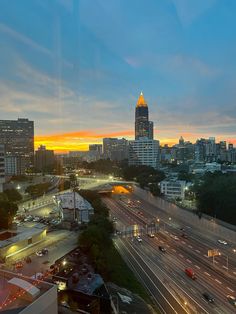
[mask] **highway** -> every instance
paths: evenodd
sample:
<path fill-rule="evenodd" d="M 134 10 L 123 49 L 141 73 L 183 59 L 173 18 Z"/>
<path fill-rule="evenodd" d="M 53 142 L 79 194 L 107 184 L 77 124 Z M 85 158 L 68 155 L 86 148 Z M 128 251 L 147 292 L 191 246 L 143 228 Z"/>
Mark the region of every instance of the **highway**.
<path fill-rule="evenodd" d="M 236 280 L 235 255 L 229 247 L 218 244 L 217 240 L 207 232 L 202 232 L 193 226 L 186 226 L 183 221 L 172 218 L 158 208 L 145 201 L 138 198 L 134 195 L 129 195 L 127 199 L 125 196 L 113 198 L 104 198 L 104 201 L 110 210 L 111 216 L 116 218 L 116 229 L 122 231 L 122 235 L 116 236 L 114 241 L 120 253 L 141 280 L 145 285 L 163 313 L 235 313 L 235 308 L 228 301 L 226 297 L 229 294 L 235 296 Z M 213 248 L 218 248 L 222 255 L 216 258 L 213 266 L 212 258 L 207 258 L 207 250 Z M 192 268 L 198 279 L 194 280 L 187 276 L 184 271 L 186 267 Z M 216 301 L 212 304 L 206 301 L 201 294 L 208 291 Z M 156 231 L 154 238 L 147 237 L 147 233 L 151 231 Z M 143 242 L 139 243 L 134 236 L 135 234 L 140 234 Z M 166 248 L 166 253 L 161 252 L 158 247 L 160 245 Z M 152 226 L 150 222 L 157 221 L 158 216 L 159 222 Z M 225 256 L 228 256 L 229 263 L 227 266 Z M 186 234 L 187 238 L 182 237 L 183 232 Z M 127 203 L 129 198 L 131 204 Z"/>

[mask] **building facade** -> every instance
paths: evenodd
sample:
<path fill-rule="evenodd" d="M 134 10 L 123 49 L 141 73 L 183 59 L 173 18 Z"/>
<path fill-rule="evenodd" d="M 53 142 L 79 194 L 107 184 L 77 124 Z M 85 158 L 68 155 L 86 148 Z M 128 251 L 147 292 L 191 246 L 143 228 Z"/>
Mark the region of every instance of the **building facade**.
<path fill-rule="evenodd" d="M 5 159 L 5 172 L 6 176 L 12 176 L 23 175 L 25 172 L 26 167 L 25 162 L 25 158 L 20 156 L 6 156 Z"/>
<path fill-rule="evenodd" d="M 160 189 L 161 193 L 169 198 L 174 199 L 178 198 L 183 199 L 184 199 L 185 195 L 186 183 L 186 181 L 180 180 L 164 180 L 160 182 Z"/>
<path fill-rule="evenodd" d="M 25 162 L 27 169 L 33 165 L 34 147 L 34 122 L 27 119 L 19 119 L 17 120 L 0 120 L 0 144 L 4 144 L 5 148 L 6 156 L 10 155 L 11 156 L 20 156 L 25 158 Z"/>
<path fill-rule="evenodd" d="M 3 192 L 3 185 L 5 181 L 5 146 L 2 144 L 0 144 L 0 193 Z"/>
<path fill-rule="evenodd" d="M 122 139 L 114 138 L 104 138 L 103 141 L 103 152 L 104 158 L 108 158 L 112 160 L 116 160 L 118 161 L 123 160 L 128 158 L 128 156 L 129 144 L 127 140 L 123 138 Z"/>
<path fill-rule="evenodd" d="M 155 169 L 157 169 L 159 165 L 159 141 L 155 140 L 151 140 L 147 138 L 141 138 L 138 140 L 130 141 L 129 144 L 129 165 L 137 165 L 135 166 L 143 165 L 150 166 L 154 168 Z"/>
<path fill-rule="evenodd" d="M 52 150 L 47 150 L 45 146 L 41 145 L 35 153 L 35 168 L 40 171 L 50 170 L 53 168 L 55 160 L 54 155 L 54 151 Z"/>

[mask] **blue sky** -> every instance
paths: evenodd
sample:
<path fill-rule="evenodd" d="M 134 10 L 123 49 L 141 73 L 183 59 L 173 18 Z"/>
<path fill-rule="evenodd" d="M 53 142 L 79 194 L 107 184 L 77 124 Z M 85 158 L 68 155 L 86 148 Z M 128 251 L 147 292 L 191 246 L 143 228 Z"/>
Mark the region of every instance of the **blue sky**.
<path fill-rule="evenodd" d="M 125 136 L 132 139 L 134 127 L 134 109 L 139 94 L 142 89 L 149 106 L 151 120 L 155 122 L 155 137 L 163 142 L 173 143 L 182 135 L 187 139 L 214 136 L 218 139 L 225 139 L 236 143 L 236 21 L 235 17 L 236 1 L 231 0 L 78 0 L 0 0 L 0 113 L 1 119 L 15 119 L 19 117 L 27 117 L 35 121 L 35 133 L 50 146 L 58 146 L 53 141 L 62 140 L 65 133 L 68 146 L 70 141 L 79 148 L 90 142 L 99 142 L 102 136 Z M 54 134 L 54 140 L 49 138 Z"/>

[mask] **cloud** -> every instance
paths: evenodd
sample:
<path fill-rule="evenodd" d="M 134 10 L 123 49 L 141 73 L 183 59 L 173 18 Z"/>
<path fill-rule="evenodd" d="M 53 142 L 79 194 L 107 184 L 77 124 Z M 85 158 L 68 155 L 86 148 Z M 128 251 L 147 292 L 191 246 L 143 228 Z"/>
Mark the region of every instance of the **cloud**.
<path fill-rule="evenodd" d="M 201 16 L 215 4 L 216 0 L 172 0 L 173 3 L 176 9 L 177 14 L 180 22 L 183 27 L 186 27 L 190 25 L 197 19 Z"/>
<path fill-rule="evenodd" d="M 5 24 L 1 23 L 0 24 L 0 32 L 1 32 L 24 44 L 38 51 L 51 58 L 51 59 L 56 57 L 54 52 L 53 52 L 47 48 L 39 44 L 35 41 L 23 34 L 16 31 Z M 61 59 L 63 65 L 64 65 L 70 68 L 73 68 L 74 66 L 72 63 L 67 60 L 63 59 Z"/>

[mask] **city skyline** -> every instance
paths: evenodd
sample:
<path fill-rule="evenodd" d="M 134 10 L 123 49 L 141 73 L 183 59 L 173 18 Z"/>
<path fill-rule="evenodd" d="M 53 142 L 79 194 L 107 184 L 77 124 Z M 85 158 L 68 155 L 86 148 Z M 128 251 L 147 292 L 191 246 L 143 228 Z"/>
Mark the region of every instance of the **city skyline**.
<path fill-rule="evenodd" d="M 235 77 L 236 61 L 234 57 L 236 46 L 235 42 L 236 26 L 233 14 L 236 4 L 233 0 L 226 3 L 218 0 L 190 1 L 178 0 L 160 1 L 139 1 L 139 3 L 123 1 L 107 1 L 105 5 L 102 1 L 67 1 L 59 0 L 47 3 L 34 1 L 22 4 L 14 0 L 5 2 L 0 12 L 0 38 L 3 48 L 0 52 L 0 65 L 1 119 L 9 119 L 26 118 L 35 121 L 35 148 L 42 144 L 58 152 L 87 149 L 90 143 L 101 143 L 103 137 L 124 137 L 130 140 L 134 138 L 134 110 L 138 95 L 143 90 L 155 126 L 154 138 L 160 140 L 161 145 L 177 143 L 181 135 L 187 140 L 194 141 L 199 138 L 216 137 L 218 141 L 223 140 L 236 144 L 235 88 Z M 91 12 L 92 3 L 95 9 Z M 20 12 L 17 18 L 15 12 Z M 43 17 L 45 23 L 41 23 Z"/>

